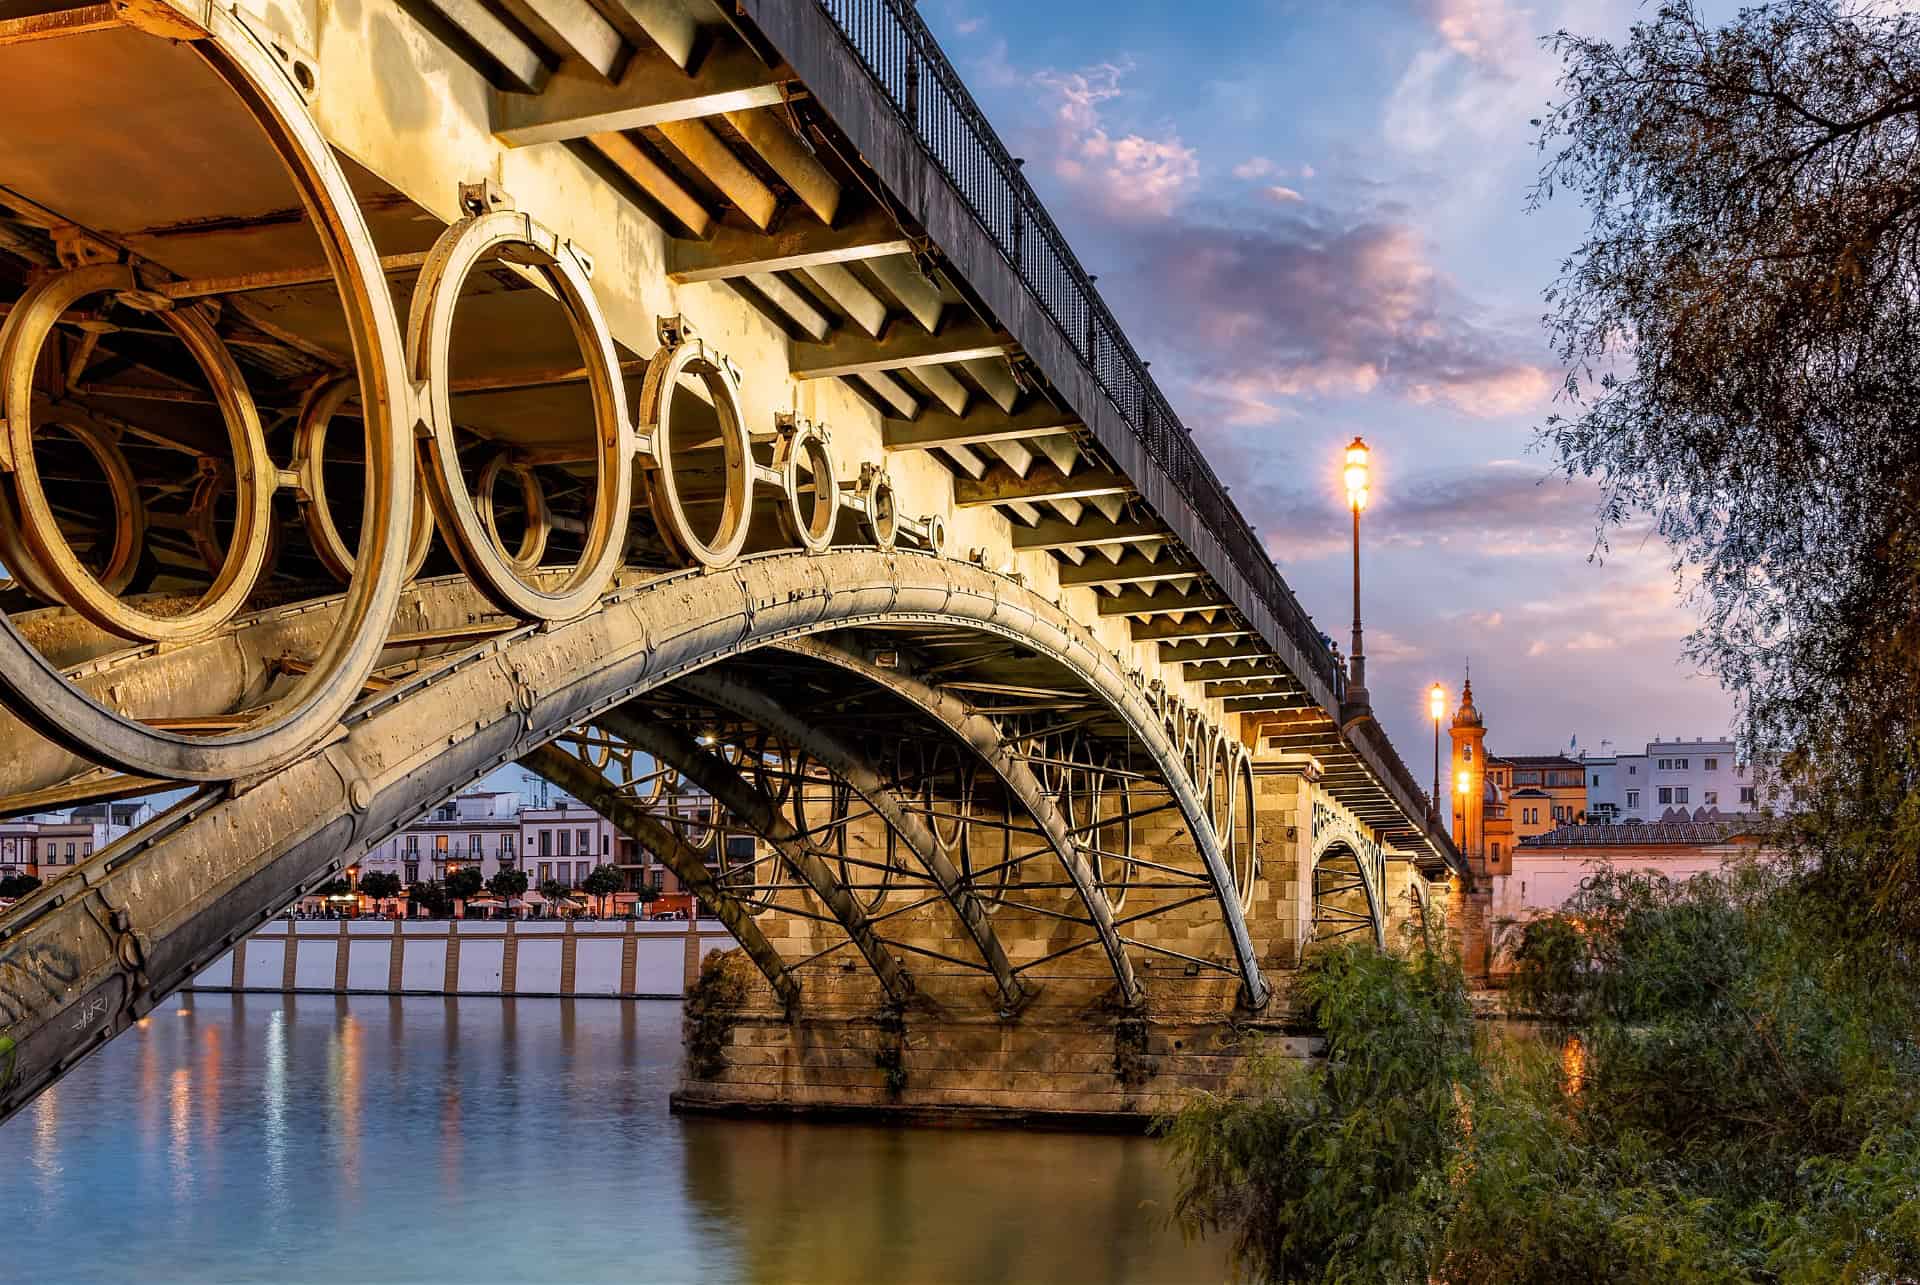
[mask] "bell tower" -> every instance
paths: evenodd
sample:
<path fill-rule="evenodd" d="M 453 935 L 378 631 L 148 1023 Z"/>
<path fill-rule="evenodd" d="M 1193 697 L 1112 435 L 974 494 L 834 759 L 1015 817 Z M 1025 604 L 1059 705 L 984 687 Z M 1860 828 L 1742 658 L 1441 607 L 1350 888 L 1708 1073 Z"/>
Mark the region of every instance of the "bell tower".
<path fill-rule="evenodd" d="M 1453 837 L 1456 847 L 1475 869 L 1483 867 L 1486 856 L 1485 812 L 1484 806 L 1486 779 L 1485 729 L 1480 713 L 1473 704 L 1470 673 L 1462 687 L 1462 703 L 1452 719 L 1450 734 L 1452 746 L 1450 782 L 1453 793 Z"/>

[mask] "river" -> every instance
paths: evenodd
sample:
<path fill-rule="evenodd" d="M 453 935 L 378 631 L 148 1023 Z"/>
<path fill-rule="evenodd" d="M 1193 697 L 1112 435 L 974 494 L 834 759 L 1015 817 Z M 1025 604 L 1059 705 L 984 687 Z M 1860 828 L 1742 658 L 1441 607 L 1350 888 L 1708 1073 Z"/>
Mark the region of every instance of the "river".
<path fill-rule="evenodd" d="M 1187 1244 L 1165 1222 L 1172 1181 L 1157 1143 L 1143 1138 L 1002 1130 L 886 1128 L 673 1117 L 666 1107 L 680 1057 L 677 1003 L 200 994 L 171 1000 L 0 1129 L 0 1216 L 7 1220 L 0 1279 L 28 1282 L 426 1281 L 949 1282 L 1189 1282 L 1221 1280 L 1226 1268 L 1218 1245 Z"/>

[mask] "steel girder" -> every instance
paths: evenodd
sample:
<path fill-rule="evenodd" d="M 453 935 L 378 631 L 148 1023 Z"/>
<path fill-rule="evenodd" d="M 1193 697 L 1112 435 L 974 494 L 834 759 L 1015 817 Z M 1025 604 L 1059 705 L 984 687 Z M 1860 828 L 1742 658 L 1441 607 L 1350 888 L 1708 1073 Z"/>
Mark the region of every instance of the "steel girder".
<path fill-rule="evenodd" d="M 714 879 L 700 854 L 692 849 L 679 834 L 646 813 L 585 762 L 549 742 L 519 760 L 526 767 L 575 796 L 660 858 L 682 882 L 709 906 L 763 974 L 784 1005 L 791 1009 L 800 999 L 800 983 L 760 929 L 751 911 Z"/>
<path fill-rule="evenodd" d="M 566 731 L 717 660 L 828 629 L 907 624 L 970 629 L 1011 641 L 1065 666 L 1142 726 L 1153 718 L 1147 695 L 1067 612 L 1009 577 L 931 554 L 861 549 L 812 556 L 785 552 L 752 557 L 722 571 L 677 571 L 615 589 L 584 617 L 502 631 L 360 703 L 326 745 L 242 789 L 212 786 L 86 860 L 71 876 L 37 890 L 0 918 L 0 1118 L 18 1109 L 100 1043 L 125 1028 L 293 900 L 445 798 Z"/>
<path fill-rule="evenodd" d="M 707 792 L 738 821 L 773 845 L 789 868 L 829 910 L 866 961 L 892 1001 L 903 1003 L 913 999 L 916 990 L 912 977 L 875 932 L 866 913 L 842 882 L 837 881 L 828 865 L 737 771 L 718 757 L 705 751 L 680 730 L 636 716 L 623 708 L 606 711 L 594 722 L 679 772 Z"/>
<path fill-rule="evenodd" d="M 942 723 L 1011 789 L 1040 825 L 1086 906 L 1130 1006 L 1139 1003 L 1141 994 L 1106 895 L 1076 846 L 1066 823 L 1027 763 L 1011 751 L 998 724 L 954 695 L 900 668 L 882 668 L 863 655 L 825 639 L 804 639 L 781 643 L 782 648 L 848 669 L 882 685 Z M 1120 717 L 1154 760 L 1203 860 L 1211 887 L 1229 933 L 1248 1006 L 1258 1011 L 1270 998 L 1270 988 L 1260 968 L 1237 892 L 1201 799 L 1178 766 L 1179 752 L 1166 737 L 1162 721 L 1142 712 L 1101 681 L 1104 670 L 1070 667 L 1102 704 Z"/>
<path fill-rule="evenodd" d="M 703 672 L 678 683 L 679 688 L 750 720 L 797 746 L 851 786 L 922 863 L 978 948 L 998 987 L 1003 1011 L 1015 1012 L 1032 998 L 1031 989 L 1017 977 L 990 919 L 926 824 L 907 809 L 874 766 L 863 755 L 791 711 L 779 701 L 743 683 L 738 675 Z M 717 786 L 727 787 L 729 794 L 739 793 L 746 782 L 709 753 L 700 757 L 721 768 L 717 772 L 700 763 L 682 768 L 741 819 L 775 841 L 774 834 L 783 832 L 791 843 L 800 837 L 754 794 L 739 801 L 764 810 L 765 830 L 755 818 L 742 814 Z M 615 730 L 625 733 L 623 724 L 613 724 Z"/>

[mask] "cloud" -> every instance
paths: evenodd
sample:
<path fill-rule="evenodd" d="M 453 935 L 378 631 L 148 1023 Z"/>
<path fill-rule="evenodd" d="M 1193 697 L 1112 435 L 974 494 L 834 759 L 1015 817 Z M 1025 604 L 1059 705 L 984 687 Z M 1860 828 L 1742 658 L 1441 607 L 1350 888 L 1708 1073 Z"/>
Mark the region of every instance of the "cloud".
<path fill-rule="evenodd" d="M 1176 218 L 1136 241 L 1141 312 L 1151 319 L 1178 317 L 1177 328 L 1148 321 L 1199 376 L 1193 383 L 1230 423 L 1272 419 L 1288 399 L 1365 395 L 1380 389 L 1421 405 L 1439 404 L 1476 418 L 1515 415 L 1544 406 L 1559 381 L 1525 352 L 1531 344 L 1483 325 L 1429 260 L 1421 236 L 1404 223 L 1349 214 L 1292 212 L 1298 201 L 1288 200 L 1287 213 L 1239 225 Z"/>
<path fill-rule="evenodd" d="M 1255 156 L 1234 167 L 1231 172 L 1236 179 L 1251 180 L 1274 174 L 1277 168 L 1274 162 L 1267 157 Z"/>
<path fill-rule="evenodd" d="M 1577 634 L 1562 645 L 1569 651 L 1588 651 L 1611 650 L 1619 644 L 1615 638 L 1587 629 Z"/>
<path fill-rule="evenodd" d="M 1526 655 L 1531 658 L 1535 658 L 1546 655 L 1549 649 L 1546 643 L 1542 640 L 1536 639 L 1528 647 Z"/>
<path fill-rule="evenodd" d="M 1517 8 L 1503 0 L 1417 0 L 1416 7 L 1430 23 L 1449 51 L 1495 74 L 1507 74 L 1515 62 L 1524 60 L 1532 51 L 1533 10 Z"/>
<path fill-rule="evenodd" d="M 1050 161 L 1053 172 L 1080 195 L 1113 214 L 1163 216 L 1171 210 L 1186 185 L 1199 175 L 1198 155 L 1173 132 L 1156 138 L 1132 132 L 1116 138 L 1105 124 L 1102 105 L 1122 95 L 1121 81 L 1131 64 L 1103 63 L 1072 72 L 1045 70 L 1034 74 L 1032 82 L 1054 93 Z"/>
<path fill-rule="evenodd" d="M 1300 192 L 1292 188 L 1281 185 L 1272 185 L 1264 188 L 1264 194 L 1270 199 L 1278 203 L 1294 203 L 1301 202 L 1305 199 Z"/>

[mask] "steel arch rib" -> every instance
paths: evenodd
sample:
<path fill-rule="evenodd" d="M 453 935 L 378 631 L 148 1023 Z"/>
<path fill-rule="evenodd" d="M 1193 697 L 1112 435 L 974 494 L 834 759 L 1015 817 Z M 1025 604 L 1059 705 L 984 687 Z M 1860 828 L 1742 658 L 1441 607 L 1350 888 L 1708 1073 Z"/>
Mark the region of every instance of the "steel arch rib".
<path fill-rule="evenodd" d="M 883 683 L 950 727 L 1020 798 L 1041 825 L 1098 924 L 1104 920 L 1103 944 L 1111 932 L 1108 954 L 1127 962 L 1106 896 L 1073 844 L 1065 823 L 1026 763 L 1007 751 L 1000 729 L 992 720 L 971 710 L 964 701 L 901 669 L 882 669 L 864 656 L 827 640 L 808 639 L 783 642 L 782 648 L 868 675 Z M 1170 766 L 1172 754 L 1157 720 L 1138 718 L 1090 681 L 1094 692 L 1126 721 L 1160 767 L 1206 865 L 1209 881 L 1229 932 L 1249 1007 L 1264 1008 L 1271 991 L 1258 964 L 1237 896 L 1200 802 L 1187 784 Z M 1083 681 L 1090 676 L 1076 668 Z"/>
<path fill-rule="evenodd" d="M 0 916 L 0 1116 L 18 1109 L 106 1038 L 124 1029 L 287 903 L 439 802 L 579 723 L 719 659 L 829 629 L 907 622 L 968 628 L 1004 637 L 1071 665 L 1093 689 L 1139 724 L 1152 716 L 1147 700 L 1089 633 L 1058 608 L 1008 577 L 935 555 L 862 549 L 817 555 L 782 553 L 751 557 L 724 571 L 670 573 L 618 589 L 587 615 L 537 628 L 518 628 L 366 700 L 350 713 L 328 743 L 240 792 L 204 792 L 96 853 L 69 878 L 35 892 Z M 1243 968 L 1252 965 L 1251 946 L 1240 938 Z"/>
<path fill-rule="evenodd" d="M 949 902 L 994 977 L 1004 1011 L 1016 1011 L 1032 998 L 1032 989 L 1016 975 L 991 920 L 924 823 L 906 809 L 872 764 L 863 756 L 770 697 L 707 671 L 682 680 L 677 686 L 755 723 L 792 743 L 845 780 L 912 851 Z M 791 843 L 800 839 L 791 824 L 766 809 L 770 842 L 780 832 Z M 722 763 L 714 776 L 721 785 L 731 776 L 738 786 L 746 783 Z M 696 780 L 720 798 L 720 792 L 695 776 Z M 719 763 L 710 753 L 704 758 Z"/>
<path fill-rule="evenodd" d="M 1037 822 L 1085 904 L 1110 957 L 1126 968 L 1122 988 L 1131 1003 L 1139 1003 L 1139 989 L 1114 920 L 1114 909 L 1077 848 L 1066 823 L 1027 764 L 1006 749 L 1006 742 L 993 718 L 973 712 L 963 700 L 899 668 L 882 668 L 837 643 L 814 639 L 780 644 L 785 649 L 872 677 L 944 723 L 1012 790 Z M 1208 879 L 1233 943 L 1248 1006 L 1264 1008 L 1269 991 L 1233 887 L 1220 876 L 1226 866 L 1215 844 L 1208 856 L 1213 831 L 1194 824 L 1194 800 L 1181 797 L 1179 780 L 1170 777 L 1166 788 L 1179 804 L 1208 867 Z M 1150 725 L 1128 720 L 1165 772 L 1163 749 L 1151 743 Z"/>
<path fill-rule="evenodd" d="M 689 889 L 706 902 L 763 974 L 783 1004 L 790 1008 L 799 1000 L 800 984 L 742 903 L 714 880 L 703 859 L 677 834 L 648 815 L 588 764 L 550 743 L 536 749 L 520 760 L 522 765 L 572 794 L 657 855 Z"/>
<path fill-rule="evenodd" d="M 915 996 L 914 980 L 877 935 L 862 907 L 833 875 L 826 862 L 804 844 L 790 826 L 783 826 L 764 797 L 724 761 L 705 751 L 679 731 L 620 710 L 608 710 L 593 721 L 680 772 L 710 794 L 723 808 L 774 846 L 788 866 L 826 906 L 869 965 L 891 1000 L 904 1004 Z"/>
<path fill-rule="evenodd" d="M 1334 835 L 1314 853 L 1312 867 L 1316 876 L 1322 860 L 1329 851 L 1336 847 L 1344 848 L 1351 856 L 1366 900 L 1371 929 L 1376 947 L 1384 950 L 1386 943 L 1386 927 L 1382 904 L 1385 889 L 1376 887 L 1374 879 L 1369 876 L 1368 862 L 1346 839 Z M 1314 896 L 1318 901 L 1317 887 Z"/>

